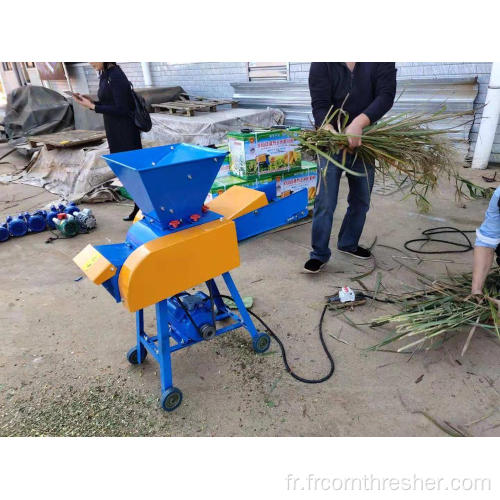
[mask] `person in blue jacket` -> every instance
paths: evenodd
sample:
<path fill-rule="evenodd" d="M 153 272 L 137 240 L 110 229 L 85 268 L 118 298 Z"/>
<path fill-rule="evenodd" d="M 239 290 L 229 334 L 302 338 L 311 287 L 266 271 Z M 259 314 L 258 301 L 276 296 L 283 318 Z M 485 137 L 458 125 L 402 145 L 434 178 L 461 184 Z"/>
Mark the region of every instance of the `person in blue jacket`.
<path fill-rule="evenodd" d="M 312 110 L 316 127 L 328 130 L 332 133 L 342 132 L 350 136 L 345 167 L 362 175 L 346 174 L 349 186 L 348 208 L 339 232 L 337 246 L 338 250 L 356 258 L 367 259 L 371 257 L 370 251 L 358 245 L 364 226 L 370 203 L 370 198 L 374 180 L 375 165 L 364 165 L 362 161 L 356 157 L 355 150 L 361 145 L 363 129 L 379 120 L 393 106 L 396 90 L 396 70 L 394 62 L 313 62 L 310 67 L 309 82 Z M 336 208 L 340 179 L 344 171 L 320 156 L 318 168 L 318 184 L 312 224 L 312 249 L 309 260 L 304 264 L 304 271 L 312 273 L 318 273 L 330 258 L 331 252 L 329 246 L 334 212 Z M 350 115 L 345 130 L 337 130 L 338 122 L 326 123 L 325 118 L 339 108 Z M 340 152 L 335 159 L 341 164 L 344 151 Z"/>
<path fill-rule="evenodd" d="M 74 94 L 75 101 L 80 105 L 103 115 L 105 129 L 110 153 L 115 153 L 133 150 L 142 149 L 140 130 L 136 126 L 133 119 L 134 103 L 130 82 L 121 68 L 114 62 L 90 62 L 91 66 L 99 73 L 98 101 L 93 101 L 89 98 L 80 94 Z M 133 212 L 123 220 L 133 220 L 139 208 L 135 204 Z"/>
<path fill-rule="evenodd" d="M 483 295 L 483 289 L 486 278 L 492 265 L 495 254 L 497 255 L 497 262 L 500 262 L 500 187 L 498 187 L 493 194 L 486 212 L 484 221 L 476 231 L 476 238 L 474 251 L 472 284 L 471 291 L 473 295 Z"/>

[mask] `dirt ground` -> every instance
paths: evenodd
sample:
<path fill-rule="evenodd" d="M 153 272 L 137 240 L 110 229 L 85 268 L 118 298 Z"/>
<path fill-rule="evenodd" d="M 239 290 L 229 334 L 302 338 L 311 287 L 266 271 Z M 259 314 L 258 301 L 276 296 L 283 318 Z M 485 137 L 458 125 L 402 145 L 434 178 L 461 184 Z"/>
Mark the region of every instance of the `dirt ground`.
<path fill-rule="evenodd" d="M 0 353 L 0 435 L 116 436 L 447 436 L 440 427 L 445 421 L 469 436 L 500 436 L 499 342 L 486 332 L 477 332 L 465 357 L 460 354 L 467 333 L 455 336 L 436 351 L 410 354 L 365 351 L 385 337 L 388 331 L 349 324 L 344 317 L 327 312 L 324 323 L 325 339 L 337 365 L 334 377 L 319 386 L 298 383 L 285 372 L 276 342 L 266 355 L 254 355 L 247 332 L 239 331 L 178 351 L 173 356 L 174 384 L 183 391 L 183 403 L 173 414 L 159 409 L 160 390 L 157 364 L 149 357 L 142 366 L 130 366 L 124 355 L 134 343 L 134 318 L 103 289 L 86 280 L 71 258 L 88 243 L 101 244 L 123 241 L 129 224 L 121 220 L 130 210 L 129 203 L 92 205 L 99 227 L 90 234 L 46 244 L 49 233 L 34 234 L 0 243 L 0 319 L 2 338 Z M 241 294 L 254 296 L 254 309 L 283 338 L 293 370 L 305 377 L 321 377 L 329 368 L 319 341 L 317 327 L 325 295 L 333 294 L 341 284 L 360 288 L 351 278 L 371 269 L 371 263 L 356 261 L 336 251 L 323 274 L 311 276 L 300 271 L 308 255 L 311 225 L 305 224 L 292 229 L 256 238 L 240 244 L 241 266 L 232 273 Z M 409 286 L 419 286 L 417 275 L 396 264 L 392 256 L 401 254 L 381 244 L 401 249 L 405 240 L 416 238 L 427 228 L 445 225 L 474 230 L 481 221 L 487 202 L 482 200 L 455 202 L 453 185 L 443 182 L 431 198 L 433 206 L 430 214 L 419 214 L 412 200 L 400 201 L 400 193 L 387 196 L 375 193 L 361 244 L 369 245 L 377 238 L 374 253 L 378 268 L 362 282 L 373 290 L 378 271 L 387 290 L 396 293 L 407 291 Z M 41 207 L 57 197 L 42 189 L 18 184 L 0 185 L 0 218 Z M 396 308 L 388 304 L 374 303 L 357 308 L 346 315 L 353 323 L 364 323 Z M 473 252 L 438 257 L 455 261 L 447 264 L 451 271 L 470 270 Z M 435 277 L 446 273 L 445 263 L 404 261 Z M 346 207 L 346 186 L 344 182 L 332 236 L 332 248 Z M 146 332 L 154 332 L 154 309 L 146 311 Z"/>

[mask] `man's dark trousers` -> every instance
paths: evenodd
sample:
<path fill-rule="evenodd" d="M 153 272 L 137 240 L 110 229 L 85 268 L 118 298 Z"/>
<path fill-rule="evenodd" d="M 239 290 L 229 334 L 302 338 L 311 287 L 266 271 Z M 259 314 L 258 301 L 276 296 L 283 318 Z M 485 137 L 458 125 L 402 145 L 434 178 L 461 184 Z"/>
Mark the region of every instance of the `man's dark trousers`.
<path fill-rule="evenodd" d="M 353 155 L 347 154 L 345 165 L 349 169 L 364 175 L 360 176 L 346 173 L 349 185 L 348 208 L 341 227 L 338 238 L 338 249 L 348 251 L 355 251 L 358 247 L 358 243 L 362 233 L 370 203 L 371 192 L 373 187 L 375 169 L 373 165 L 364 164 L 361 160 Z M 312 227 L 312 250 L 310 257 L 325 263 L 330 259 L 331 253 L 329 246 L 334 213 L 337 203 L 340 180 L 344 170 L 320 157 L 318 168 L 317 194 L 314 207 Z M 342 164 L 342 154 L 340 153 L 334 159 Z"/>

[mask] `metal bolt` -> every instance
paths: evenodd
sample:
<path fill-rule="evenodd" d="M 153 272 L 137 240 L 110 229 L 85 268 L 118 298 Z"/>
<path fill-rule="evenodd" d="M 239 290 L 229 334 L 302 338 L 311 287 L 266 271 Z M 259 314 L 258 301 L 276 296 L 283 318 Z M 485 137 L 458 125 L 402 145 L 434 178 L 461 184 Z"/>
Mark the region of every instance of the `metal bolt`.
<path fill-rule="evenodd" d="M 174 210 L 173 209 L 169 209 L 169 212 L 173 214 L 174 212 Z"/>
<path fill-rule="evenodd" d="M 165 207 L 163 206 L 162 206 L 159 208 L 163 211 L 165 211 Z"/>
<path fill-rule="evenodd" d="M 192 177 L 191 174 L 189 174 L 187 175 L 188 179 L 190 179 L 191 181 Z"/>
<path fill-rule="evenodd" d="M 155 166 L 157 164 L 154 162 L 152 162 L 152 166 Z"/>
<path fill-rule="evenodd" d="M 214 158 L 214 162 L 217 162 L 217 158 Z"/>

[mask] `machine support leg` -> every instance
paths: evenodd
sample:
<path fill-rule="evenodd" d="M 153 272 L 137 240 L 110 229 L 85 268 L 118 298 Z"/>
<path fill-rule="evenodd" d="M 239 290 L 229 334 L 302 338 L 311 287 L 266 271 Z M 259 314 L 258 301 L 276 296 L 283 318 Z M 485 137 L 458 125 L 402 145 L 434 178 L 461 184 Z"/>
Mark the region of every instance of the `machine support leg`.
<path fill-rule="evenodd" d="M 253 339 L 257 339 L 259 335 L 251 318 L 247 311 L 242 299 L 235 285 L 229 272 L 227 272 L 222 275 L 230 293 L 234 301 L 237 306 L 242 319 L 246 327 L 250 334 Z"/>
<path fill-rule="evenodd" d="M 137 364 L 141 364 L 143 361 L 143 349 L 141 349 L 141 338 L 144 334 L 144 313 L 142 308 L 136 312 L 136 324 L 137 346 Z"/>
<path fill-rule="evenodd" d="M 220 314 L 221 313 L 225 313 L 227 312 L 227 308 L 224 303 L 222 298 L 220 296 L 220 292 L 216 284 L 214 279 L 211 279 L 205 282 L 209 290 L 214 298 L 214 302 L 217 308 L 217 312 Z"/>
<path fill-rule="evenodd" d="M 160 367 L 161 389 L 163 394 L 168 389 L 172 387 L 171 353 L 170 350 L 170 335 L 168 323 L 167 300 L 164 300 L 156 304 L 156 313 L 158 344 L 158 354 Z"/>

